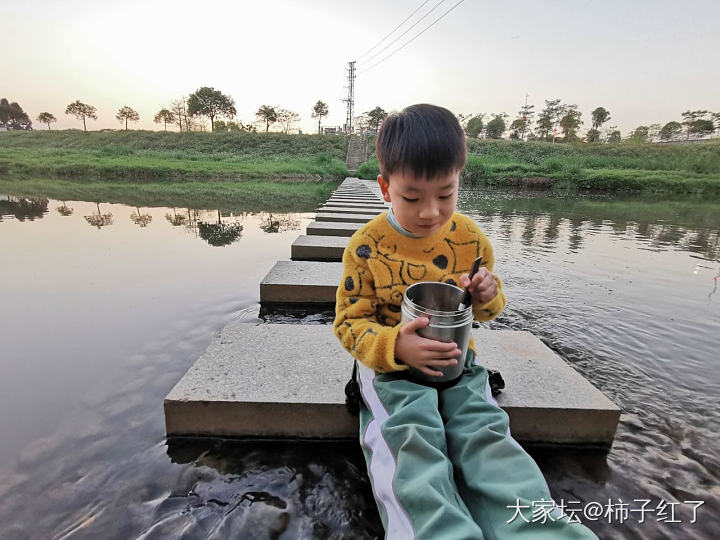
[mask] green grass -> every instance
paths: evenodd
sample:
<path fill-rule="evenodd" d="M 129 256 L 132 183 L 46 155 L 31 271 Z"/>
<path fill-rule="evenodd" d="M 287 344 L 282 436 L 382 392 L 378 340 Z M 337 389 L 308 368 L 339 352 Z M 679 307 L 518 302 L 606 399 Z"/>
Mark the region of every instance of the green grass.
<path fill-rule="evenodd" d="M 553 144 L 534 142 L 487 141 L 470 141 L 468 164 L 462 176 L 467 182 L 477 184 L 497 184 L 524 183 L 535 180 L 557 188 L 584 189 L 596 191 L 659 193 L 670 194 L 701 194 L 715 197 L 720 196 L 720 141 L 688 144 Z"/>
<path fill-rule="evenodd" d="M 188 182 L 197 187 L 204 181 L 341 179 L 348 175 L 344 161 L 347 150 L 347 137 L 331 135 L 289 135 L 273 133 L 192 133 L 137 131 L 96 132 L 62 131 L 0 132 L 0 178 L 56 178 L 93 180 L 97 182 L 171 184 Z M 553 189 L 700 195 L 714 197 L 720 196 L 720 140 L 689 144 L 641 144 L 624 142 L 617 144 L 552 143 L 473 139 L 468 141 L 469 154 L 467 165 L 462 174 L 463 182 L 472 185 L 539 185 Z M 374 179 L 379 172 L 376 157 L 372 158 L 358 169 L 359 177 Z"/>
<path fill-rule="evenodd" d="M 6 132 L 0 138 L 0 176 L 41 176 L 141 181 L 215 179 L 341 179 L 348 175 L 344 161 L 347 150 L 347 139 L 341 136 L 229 133 L 195 133 L 124 131 L 112 132 L 37 131 L 33 132 Z"/>
<path fill-rule="evenodd" d="M 575 144 L 508 141 L 469 140 L 468 144 L 469 154 L 467 164 L 462 174 L 465 183 L 473 185 L 501 185 L 520 184 L 541 185 L 557 189 L 584 189 L 596 191 L 656 193 L 671 194 L 696 194 L 715 197 L 720 196 L 720 140 L 688 144 Z M 378 173 L 377 159 L 373 158 L 359 169 L 358 175 L 363 178 L 374 178 Z"/>
<path fill-rule="evenodd" d="M 328 199 L 333 190 L 340 184 L 336 181 L 274 181 L 262 180 L 235 182 L 219 181 L 149 182 L 136 183 L 129 181 L 118 183 L 91 180 L 79 181 L 29 178 L 9 179 L 0 177 L 0 193 L 29 197 L 46 197 L 59 200 L 79 200 L 118 203 L 134 206 L 154 206 L 204 208 L 218 208 L 222 210 L 264 211 L 271 212 L 312 212 L 320 204 Z"/>

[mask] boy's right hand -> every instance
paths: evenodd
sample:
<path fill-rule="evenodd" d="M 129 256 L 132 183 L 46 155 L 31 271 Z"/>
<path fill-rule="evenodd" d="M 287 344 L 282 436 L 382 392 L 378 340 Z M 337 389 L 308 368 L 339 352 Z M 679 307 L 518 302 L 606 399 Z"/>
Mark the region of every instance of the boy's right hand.
<path fill-rule="evenodd" d="M 416 331 L 427 326 L 430 321 L 425 317 L 419 317 L 401 327 L 396 340 L 395 349 L 395 357 L 399 359 L 404 363 L 417 369 L 430 376 L 442 376 L 444 373 L 431 369 L 457 364 L 457 357 L 462 353 L 454 342 L 448 343 L 422 337 L 418 335 Z"/>

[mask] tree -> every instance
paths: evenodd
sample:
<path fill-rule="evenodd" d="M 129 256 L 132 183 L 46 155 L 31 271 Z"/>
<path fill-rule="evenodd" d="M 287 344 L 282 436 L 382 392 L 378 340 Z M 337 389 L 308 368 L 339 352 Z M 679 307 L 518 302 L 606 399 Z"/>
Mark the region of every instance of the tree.
<path fill-rule="evenodd" d="M 538 116 L 537 124 L 538 134 L 541 139 L 554 141 L 560 119 L 565 115 L 566 107 L 559 98 L 552 100 L 545 100 L 545 107 Z"/>
<path fill-rule="evenodd" d="M 277 117 L 278 121 L 282 127 L 283 133 L 288 134 L 294 123 L 298 122 L 300 118 L 299 114 L 289 110 L 281 108 L 277 110 Z"/>
<path fill-rule="evenodd" d="M 715 123 L 715 126 L 717 130 L 720 130 L 720 112 L 714 112 L 713 114 L 712 112 L 712 117 Z"/>
<path fill-rule="evenodd" d="M 186 131 L 188 131 L 186 119 L 187 121 L 186 101 L 184 97 L 173 100 L 170 104 L 170 110 L 176 118 L 181 132 L 183 131 L 183 121 L 185 119 Z"/>
<path fill-rule="evenodd" d="M 585 137 L 586 142 L 590 143 L 599 142 L 600 140 L 600 131 L 597 129 L 593 127 L 593 128 L 589 129 Z"/>
<path fill-rule="evenodd" d="M 682 131 L 682 126 L 679 122 L 675 121 L 670 121 L 661 128 L 659 132 L 659 138 L 664 141 L 670 140 L 678 136 Z"/>
<path fill-rule="evenodd" d="M 154 118 L 154 122 L 159 124 L 159 123 L 163 122 L 164 124 L 165 131 L 167 131 L 167 125 L 168 123 L 172 124 L 175 123 L 175 114 L 171 111 L 165 108 L 163 108 L 156 114 Z"/>
<path fill-rule="evenodd" d="M 322 133 L 321 132 L 321 122 L 322 118 L 326 117 L 329 113 L 328 105 L 325 103 L 319 100 L 313 108 L 313 111 L 311 115 L 312 118 L 318 118 L 318 134 Z"/>
<path fill-rule="evenodd" d="M 701 138 L 711 134 L 715 131 L 715 127 L 712 121 L 708 119 L 698 119 L 693 122 L 690 127 L 690 132 L 693 137 Z"/>
<path fill-rule="evenodd" d="M 43 112 L 38 115 L 37 120 L 38 122 L 42 123 L 46 123 L 48 126 L 48 130 L 50 130 L 50 123 L 54 123 L 57 121 L 55 117 L 51 113 L 47 112 Z"/>
<path fill-rule="evenodd" d="M 577 139 L 577 131 L 580 125 L 583 123 L 581 119 L 581 113 L 577 109 L 577 105 L 569 105 L 565 107 L 564 113 L 559 122 L 561 129 L 562 127 L 565 142 L 570 142 Z"/>
<path fill-rule="evenodd" d="M 85 132 L 87 131 L 86 124 L 86 117 L 97 121 L 96 107 L 83 103 L 78 100 L 66 106 L 65 114 L 74 116 L 78 119 L 82 119 Z"/>
<path fill-rule="evenodd" d="M 682 113 L 683 120 L 682 124 L 685 126 L 686 134 L 686 139 L 690 139 L 690 137 L 698 134 L 698 126 L 697 121 L 704 119 L 706 115 L 711 114 L 706 110 L 701 110 L 691 111 L 689 110 Z"/>
<path fill-rule="evenodd" d="M 518 118 L 511 123 L 509 128 L 510 132 L 509 138 L 513 140 L 521 140 L 521 130 L 523 129 L 524 123 L 522 119 Z"/>
<path fill-rule="evenodd" d="M 236 115 L 235 103 L 231 97 L 225 95 L 211 87 L 201 87 L 194 93 L 190 95 L 187 101 L 187 111 L 190 116 L 205 116 L 209 118 L 211 123 L 211 131 L 214 130 L 214 120 L 216 116 L 224 116 L 232 118 Z"/>
<path fill-rule="evenodd" d="M 630 134 L 630 139 L 636 142 L 643 142 L 641 143 L 647 142 L 649 133 L 649 126 L 637 126 Z"/>
<path fill-rule="evenodd" d="M 529 126 L 531 125 L 532 119 L 534 115 L 534 105 L 530 105 L 526 104 L 522 106 L 518 114 L 519 116 L 519 121 L 516 125 L 516 131 L 520 137 L 521 140 L 525 140 L 525 135 L 528 130 L 529 132 Z"/>
<path fill-rule="evenodd" d="M 378 106 L 373 109 L 365 113 L 369 116 L 370 127 L 373 127 L 377 132 L 379 126 L 382 122 L 389 114 L 383 109 Z"/>
<path fill-rule="evenodd" d="M 17 102 L 10 103 L 5 97 L 0 100 L 0 124 L 3 124 L 8 130 L 20 130 L 18 129 L 28 130 L 32 130 L 32 123 L 27 114 Z"/>
<path fill-rule="evenodd" d="M 482 133 L 484 128 L 484 124 L 483 120 L 485 115 L 483 113 L 479 113 L 474 116 L 467 121 L 465 128 L 466 136 L 470 138 L 476 138 Z"/>
<path fill-rule="evenodd" d="M 278 120 L 278 113 L 276 107 L 264 105 L 259 108 L 255 114 L 259 121 L 265 122 L 266 127 L 265 132 L 267 133 L 269 130 L 269 126 L 274 123 Z"/>
<path fill-rule="evenodd" d="M 600 130 L 601 126 L 608 121 L 611 117 L 609 112 L 603 107 L 598 107 L 591 112 L 592 120 L 592 129 Z"/>
<path fill-rule="evenodd" d="M 505 113 L 495 114 L 493 119 L 488 122 L 485 128 L 485 132 L 488 139 L 500 139 L 505 131 L 506 127 L 505 119 L 507 116 Z"/>
<path fill-rule="evenodd" d="M 140 116 L 135 110 L 128 106 L 124 106 L 120 108 L 116 114 L 116 118 L 120 121 L 121 125 L 124 121 L 125 125 L 125 130 L 129 129 L 128 128 L 128 121 L 136 122 L 139 121 Z"/>
<path fill-rule="evenodd" d="M 610 128 L 610 132 L 608 136 L 607 142 L 610 143 L 617 143 L 621 142 L 621 132 L 613 127 L 614 128 Z"/>

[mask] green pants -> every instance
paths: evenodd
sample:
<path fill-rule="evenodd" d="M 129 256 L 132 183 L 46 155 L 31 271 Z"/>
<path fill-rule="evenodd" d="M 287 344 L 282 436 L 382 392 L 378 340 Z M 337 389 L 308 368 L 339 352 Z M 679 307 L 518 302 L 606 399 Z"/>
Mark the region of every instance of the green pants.
<path fill-rule="evenodd" d="M 466 357 L 465 371 L 459 382 L 450 388 L 439 390 L 408 380 L 404 373 L 379 374 L 358 362 L 363 403 L 360 410 L 360 438 L 374 494 L 387 537 L 391 540 L 409 538 L 432 539 L 504 539 L 553 540 L 598 538 L 580 523 L 570 523 L 552 503 L 548 487 L 536 463 L 510 435 L 507 414 L 499 408 L 491 394 L 486 369 L 478 365 L 471 350 Z M 543 519 L 532 515 L 544 507 L 548 509 Z"/>

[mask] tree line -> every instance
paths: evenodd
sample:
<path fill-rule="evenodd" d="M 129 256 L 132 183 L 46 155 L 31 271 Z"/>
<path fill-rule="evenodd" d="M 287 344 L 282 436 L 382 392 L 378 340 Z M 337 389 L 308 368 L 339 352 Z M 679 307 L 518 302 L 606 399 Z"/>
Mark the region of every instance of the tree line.
<path fill-rule="evenodd" d="M 560 98 L 551 100 L 545 100 L 545 107 L 536 115 L 535 106 L 527 103 L 521 107 L 514 119 L 508 124 L 509 115 L 503 112 L 487 114 L 484 113 L 457 115 L 468 137 L 477 138 L 500 139 L 509 131 L 508 138 L 516 140 L 559 141 L 568 142 L 620 142 L 622 135 L 615 125 L 602 132 L 603 126 L 611 120 L 611 113 L 604 107 L 600 106 L 591 111 L 590 127 L 584 135 L 579 135 L 580 127 L 584 122 L 576 104 L 564 104 Z M 664 124 L 640 125 L 630 132 L 628 138 L 637 142 L 700 139 L 720 130 L 720 113 L 706 110 L 689 110 L 681 113 L 681 121 L 670 121 Z"/>
<path fill-rule="evenodd" d="M 604 106 L 596 107 L 590 114 L 590 127 L 584 134 L 580 134 L 580 126 L 584 123 L 577 105 L 564 103 L 558 98 L 544 101 L 545 107 L 536 113 L 534 105 L 525 103 L 520 109 L 513 120 L 508 124 L 509 115 L 503 112 L 493 113 L 459 114 L 458 119 L 469 138 L 502 139 L 507 132 L 510 139 L 525 140 L 576 142 L 619 142 L 623 136 L 615 125 L 603 131 L 603 126 L 611 120 L 611 114 Z M 255 113 L 255 121 L 247 124 L 235 119 L 237 113 L 233 98 L 212 87 L 201 87 L 186 98 L 175 99 L 156 113 L 153 119 L 155 124 L 176 125 L 180 131 L 205 130 L 204 119 L 210 120 L 210 131 L 234 131 L 257 132 L 259 127 L 267 133 L 272 125 L 279 125 L 282 132 L 289 133 L 301 118 L 297 112 L 277 106 L 261 105 Z M 682 113 L 680 119 L 661 124 L 641 125 L 630 132 L 627 138 L 640 142 L 651 140 L 663 141 L 700 139 L 720 130 L 720 113 L 707 110 L 689 110 Z M 0 124 L 9 129 L 32 129 L 32 122 L 19 104 L 3 98 L 0 102 Z M 354 118 L 355 124 L 360 130 L 377 130 L 388 113 L 378 106 Z M 97 120 L 97 108 L 77 100 L 66 106 L 65 113 L 82 121 L 83 129 L 87 132 L 87 119 Z M 129 122 L 138 122 L 141 118 L 137 111 L 126 105 L 118 110 L 115 117 L 127 130 Z M 318 133 L 322 133 L 322 119 L 329 115 L 328 105 L 319 99 L 311 111 L 311 117 L 318 120 Z M 42 112 L 35 119 L 48 127 L 58 119 L 50 112 Z"/>
<path fill-rule="evenodd" d="M 158 124 L 163 124 L 165 131 L 168 125 L 177 125 L 180 131 L 205 130 L 203 119 L 209 119 L 211 131 L 234 131 L 257 132 L 263 125 L 267 133 L 272 125 L 278 124 L 284 133 L 289 133 L 301 118 L 295 111 L 272 105 L 261 105 L 255 113 L 255 122 L 244 124 L 234 118 L 237 114 L 233 98 L 211 87 L 202 87 L 185 98 L 175 99 L 156 113 L 152 121 Z M 9 103 L 5 97 L 0 102 L 0 124 L 9 129 L 32 129 L 32 122 L 17 102 Z M 73 116 L 82 122 L 83 130 L 87 132 L 87 119 L 97 120 L 97 109 L 92 105 L 76 100 L 66 106 L 65 114 Z M 140 114 L 130 106 L 125 105 L 118 110 L 115 117 L 127 130 L 129 122 L 139 122 Z M 322 120 L 329 115 L 328 105 L 319 99 L 311 111 L 311 117 L 318 120 L 318 133 L 322 132 Z M 57 122 L 57 118 L 50 112 L 41 112 L 35 119 L 50 129 L 51 124 Z"/>

